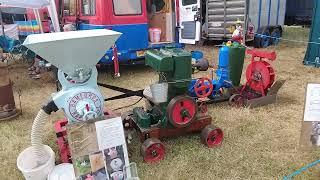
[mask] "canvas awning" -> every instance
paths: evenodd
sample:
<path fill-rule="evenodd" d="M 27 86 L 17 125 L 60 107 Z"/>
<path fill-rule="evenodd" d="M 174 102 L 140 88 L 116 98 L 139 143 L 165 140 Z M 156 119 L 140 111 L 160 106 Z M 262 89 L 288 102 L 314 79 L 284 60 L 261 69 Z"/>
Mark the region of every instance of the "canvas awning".
<path fill-rule="evenodd" d="M 43 8 L 50 5 L 50 4 L 49 0 L 0 0 L 0 3 L 3 5 L 11 6 L 16 7 L 21 7 L 33 9 L 38 9 Z"/>
<path fill-rule="evenodd" d="M 47 7 L 52 21 L 55 32 L 60 32 L 60 28 L 58 14 L 57 15 L 56 5 L 54 0 L 0 0 L 0 4 L 2 5 L 16 7 L 27 8 L 34 9 L 37 20 L 40 26 L 41 31 L 43 32 L 41 24 L 42 24 L 41 21 L 39 14 L 39 10 L 38 9 L 42 8 Z"/>

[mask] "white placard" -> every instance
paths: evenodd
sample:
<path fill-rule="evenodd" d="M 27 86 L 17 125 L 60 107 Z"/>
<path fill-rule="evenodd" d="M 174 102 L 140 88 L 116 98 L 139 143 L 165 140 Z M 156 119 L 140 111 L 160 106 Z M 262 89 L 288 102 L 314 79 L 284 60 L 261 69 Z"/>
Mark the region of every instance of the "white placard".
<path fill-rule="evenodd" d="M 103 151 L 103 150 L 114 147 L 126 144 L 125 139 L 124 131 L 121 117 L 116 117 L 118 118 L 114 118 L 102 121 L 99 121 L 95 123 L 96 129 L 97 138 L 98 142 L 99 150 Z"/>
<path fill-rule="evenodd" d="M 320 121 L 320 84 L 315 84 L 309 83 L 307 86 L 306 98 L 305 105 L 304 117 L 304 121 Z"/>

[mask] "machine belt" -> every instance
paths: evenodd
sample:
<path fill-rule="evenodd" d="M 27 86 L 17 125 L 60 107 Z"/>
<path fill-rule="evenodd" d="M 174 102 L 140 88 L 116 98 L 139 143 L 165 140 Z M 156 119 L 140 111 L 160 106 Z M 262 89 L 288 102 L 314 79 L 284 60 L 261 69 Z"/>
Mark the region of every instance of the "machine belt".
<path fill-rule="evenodd" d="M 112 97 L 105 99 L 105 101 L 109 101 L 113 100 L 126 98 L 134 96 L 143 97 L 144 97 L 143 92 L 145 90 L 139 90 L 135 91 L 124 88 L 119 87 L 111 85 L 100 83 L 96 83 L 100 86 L 103 87 L 116 91 L 124 93 L 124 94 Z"/>

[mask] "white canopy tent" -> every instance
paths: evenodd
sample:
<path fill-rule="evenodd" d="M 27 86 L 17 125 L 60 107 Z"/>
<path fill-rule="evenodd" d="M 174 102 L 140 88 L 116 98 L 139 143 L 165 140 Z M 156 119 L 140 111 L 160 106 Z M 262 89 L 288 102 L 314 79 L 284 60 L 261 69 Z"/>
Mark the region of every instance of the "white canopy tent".
<path fill-rule="evenodd" d="M 0 3 L 3 5 L 11 6 L 16 7 L 21 7 L 35 9 L 39 9 L 48 6 L 50 4 L 49 1 L 50 0 L 0 0 Z"/>
<path fill-rule="evenodd" d="M 42 25 L 39 13 L 39 9 L 47 7 L 48 9 L 49 14 L 51 18 L 55 32 L 60 32 L 60 29 L 58 16 L 56 8 L 55 0 L 0 0 L 1 5 L 16 7 L 28 8 L 33 9 L 39 25 L 42 33 L 43 31 Z"/>

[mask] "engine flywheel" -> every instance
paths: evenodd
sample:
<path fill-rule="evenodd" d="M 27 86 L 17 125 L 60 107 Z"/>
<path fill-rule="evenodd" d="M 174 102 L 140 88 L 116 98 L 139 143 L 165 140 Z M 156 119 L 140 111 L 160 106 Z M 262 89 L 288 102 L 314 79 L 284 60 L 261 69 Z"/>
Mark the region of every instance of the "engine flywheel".
<path fill-rule="evenodd" d="M 196 116 L 198 108 L 196 101 L 192 98 L 188 96 L 177 96 L 171 100 L 167 107 L 167 116 L 169 120 L 172 125 L 178 128 L 185 127 L 192 123 Z"/>
<path fill-rule="evenodd" d="M 269 88 L 271 87 L 275 80 L 275 72 L 274 70 L 268 62 L 264 61 L 255 61 L 249 65 L 246 71 L 246 79 L 250 88 L 255 91 L 259 91 L 263 90 L 264 92 Z"/>

